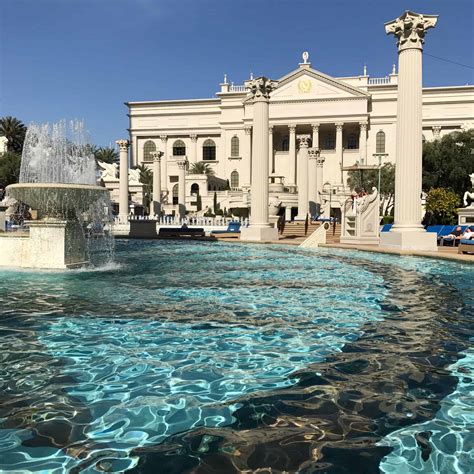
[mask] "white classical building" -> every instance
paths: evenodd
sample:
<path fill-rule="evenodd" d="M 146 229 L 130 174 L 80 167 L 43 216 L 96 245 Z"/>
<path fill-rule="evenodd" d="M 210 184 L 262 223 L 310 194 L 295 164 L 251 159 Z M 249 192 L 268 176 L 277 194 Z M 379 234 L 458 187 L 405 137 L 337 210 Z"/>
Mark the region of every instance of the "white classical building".
<path fill-rule="evenodd" d="M 347 187 L 345 168 L 355 165 L 379 165 L 379 153 L 384 161 L 395 161 L 398 74 L 394 65 L 390 75 L 380 78 L 369 77 L 365 67 L 363 75 L 335 78 L 312 68 L 306 52 L 298 67 L 278 80 L 278 87 L 271 93 L 269 103 L 269 149 L 270 193 L 277 194 L 286 209 L 287 216 L 296 215 L 298 202 L 298 184 L 309 177 L 300 175 L 298 164 L 298 135 L 311 135 L 311 146 L 320 148 L 320 155 L 313 161 L 309 159 L 309 173 L 317 172 L 318 178 L 310 182 L 309 199 L 319 203 L 326 214 L 338 215 L 350 191 Z M 210 166 L 219 180 L 208 180 L 198 175 L 186 174 L 186 209 L 197 210 L 197 194 L 203 210 L 211 205 L 216 193 L 221 209 L 248 208 L 252 161 L 252 141 L 253 107 L 245 85 L 234 85 L 225 77 L 215 98 L 201 99 L 128 102 L 132 167 L 147 162 L 152 166 L 152 152 L 160 150 L 164 153 L 161 159 L 161 186 L 164 209 L 168 211 L 177 203 L 179 173 L 178 164 L 185 156 L 188 163 L 204 162 Z M 430 140 L 463 128 L 472 128 L 474 124 L 474 85 L 461 86 L 427 87 L 423 89 L 423 139 Z M 229 188 L 225 191 L 223 184 L 228 180 Z"/>

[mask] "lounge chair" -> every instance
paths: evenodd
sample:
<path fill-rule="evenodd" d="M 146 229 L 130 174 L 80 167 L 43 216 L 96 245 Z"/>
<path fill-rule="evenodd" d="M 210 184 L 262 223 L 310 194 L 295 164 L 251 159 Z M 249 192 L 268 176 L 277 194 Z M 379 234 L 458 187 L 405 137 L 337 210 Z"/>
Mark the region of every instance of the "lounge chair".
<path fill-rule="evenodd" d="M 464 254 L 467 253 L 473 253 L 474 255 L 474 239 L 461 239 L 459 245 L 458 249 L 458 253 Z"/>
<path fill-rule="evenodd" d="M 216 230 L 211 232 L 211 236 L 218 235 L 228 237 L 237 237 L 240 233 L 241 223 L 239 222 L 230 222 L 226 230 Z"/>

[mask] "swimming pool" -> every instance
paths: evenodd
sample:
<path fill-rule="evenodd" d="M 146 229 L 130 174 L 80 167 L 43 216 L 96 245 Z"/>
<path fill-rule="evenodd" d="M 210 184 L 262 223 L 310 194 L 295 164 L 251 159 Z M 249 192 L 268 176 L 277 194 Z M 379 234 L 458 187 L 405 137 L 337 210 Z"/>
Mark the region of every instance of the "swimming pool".
<path fill-rule="evenodd" d="M 300 250 L 288 247 L 215 243 L 120 241 L 117 250 L 117 264 L 94 271 L 47 273 L 2 271 L 0 338 L 1 360 L 0 469 L 4 471 L 39 472 L 233 472 L 271 468 L 275 471 L 333 472 L 419 472 L 420 468 L 445 469 L 455 455 L 459 473 L 470 459 L 467 449 L 474 424 L 464 397 L 472 388 L 472 366 L 469 351 L 472 346 L 474 270 L 468 265 L 431 260 L 332 250 Z"/>

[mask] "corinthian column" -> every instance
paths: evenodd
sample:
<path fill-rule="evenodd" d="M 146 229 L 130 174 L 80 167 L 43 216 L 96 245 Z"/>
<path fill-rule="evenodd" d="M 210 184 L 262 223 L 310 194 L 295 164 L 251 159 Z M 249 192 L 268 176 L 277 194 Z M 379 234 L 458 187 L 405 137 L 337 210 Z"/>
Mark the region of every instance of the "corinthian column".
<path fill-rule="evenodd" d="M 192 144 L 191 142 L 190 153 L 190 162 L 193 163 L 197 162 L 197 142 L 198 136 L 195 134 L 191 134 L 190 137 Z"/>
<path fill-rule="evenodd" d="M 295 141 L 296 135 L 296 125 L 289 125 L 289 158 L 290 164 L 289 168 L 290 170 L 288 178 L 288 185 L 296 185 L 296 139 Z"/>
<path fill-rule="evenodd" d="M 241 234 L 241 240 L 278 240 L 278 232 L 276 228 L 272 227 L 269 222 L 268 213 L 269 196 L 268 195 L 269 172 L 269 97 L 271 92 L 278 86 L 278 82 L 269 79 L 265 77 L 258 77 L 260 78 L 244 82 L 253 101 L 253 124 L 252 147 L 252 171 L 251 194 L 251 218 L 249 227 L 242 229 Z"/>
<path fill-rule="evenodd" d="M 251 182 L 252 158 L 251 144 L 252 126 L 247 126 L 243 129 L 245 130 L 244 149 L 244 160 L 245 164 L 244 171 L 245 174 L 242 177 L 242 183 L 245 187 L 245 185 L 250 186 Z"/>
<path fill-rule="evenodd" d="M 272 173 L 274 172 L 274 162 L 273 143 L 273 126 L 270 126 L 269 129 L 269 172 Z"/>
<path fill-rule="evenodd" d="M 295 220 L 305 220 L 308 214 L 309 209 L 308 188 L 308 148 L 311 137 L 308 133 L 308 135 L 298 135 L 297 138 L 299 143 L 298 166 L 298 214 Z"/>
<path fill-rule="evenodd" d="M 310 216 L 316 216 L 320 213 L 317 205 L 318 201 L 317 176 L 317 160 L 320 155 L 320 149 L 317 147 L 308 148 L 308 190 L 309 210 Z M 314 144 L 314 137 L 313 142 Z"/>
<path fill-rule="evenodd" d="M 335 123 L 336 129 L 336 159 L 339 164 L 341 170 L 340 175 L 340 182 L 343 183 L 343 170 L 342 172 L 343 162 L 343 123 Z"/>
<path fill-rule="evenodd" d="M 176 162 L 179 170 L 178 181 L 178 210 L 179 218 L 182 219 L 186 216 L 186 197 L 185 180 L 187 164 L 187 160 L 183 159 Z"/>
<path fill-rule="evenodd" d="M 396 155 L 395 188 L 395 222 L 390 232 L 381 234 L 381 245 L 405 249 L 430 250 L 437 250 L 436 234 L 428 233 L 422 228 L 420 215 L 422 183 L 422 49 L 426 30 L 435 26 L 437 21 L 437 15 L 424 15 L 407 11 L 398 18 L 385 24 L 386 33 L 396 35 L 399 55 L 399 62 L 397 114 Z"/>
<path fill-rule="evenodd" d="M 167 147 L 167 143 L 168 137 L 165 135 L 161 135 L 160 137 L 162 144 L 163 150 L 163 154 L 161 162 L 161 185 L 162 191 L 166 193 L 168 190 L 168 185 L 167 187 L 168 182 L 167 165 L 168 154 Z"/>
<path fill-rule="evenodd" d="M 163 151 L 158 151 L 154 152 L 150 152 L 153 159 L 153 188 L 152 192 L 153 198 L 153 203 L 152 207 L 154 215 L 159 217 L 161 213 L 161 158 L 163 155 Z"/>
<path fill-rule="evenodd" d="M 325 161 L 325 157 L 318 156 L 316 159 L 316 163 L 317 171 L 316 178 L 317 200 L 317 208 L 319 214 L 320 212 L 320 208 L 322 203 L 321 196 L 320 192 L 321 193 L 323 189 L 323 166 Z"/>
<path fill-rule="evenodd" d="M 365 122 L 360 122 L 360 131 L 359 144 L 360 160 L 360 164 L 365 165 L 367 164 L 367 123 Z"/>
<path fill-rule="evenodd" d="M 129 214 L 129 168 L 128 155 L 129 141 L 124 139 L 116 140 L 116 144 L 119 146 L 120 168 L 119 193 L 119 216 L 120 220 L 126 220 Z"/>

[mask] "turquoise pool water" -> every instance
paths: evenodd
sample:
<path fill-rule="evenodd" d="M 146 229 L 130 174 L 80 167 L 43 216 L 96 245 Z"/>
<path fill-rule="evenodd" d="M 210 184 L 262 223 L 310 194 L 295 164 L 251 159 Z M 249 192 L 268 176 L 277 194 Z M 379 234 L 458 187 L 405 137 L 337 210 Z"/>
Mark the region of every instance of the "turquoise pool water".
<path fill-rule="evenodd" d="M 164 461 L 156 460 L 157 453 L 174 462 L 168 472 L 185 472 L 198 466 L 205 473 L 214 454 L 214 432 L 225 439 L 252 419 L 250 430 L 271 429 L 271 436 L 303 425 L 306 439 L 315 443 L 310 420 L 316 410 L 307 399 L 303 381 L 335 356 L 364 341 L 378 341 L 381 336 L 371 337 L 371 328 L 382 327 L 395 310 L 435 297 L 438 288 L 448 300 L 462 295 L 463 315 L 472 317 L 472 300 L 465 294 L 473 275 L 469 267 L 433 261 L 332 251 L 299 251 L 293 248 L 207 243 L 122 241 L 117 246 L 117 264 L 94 271 L 74 271 L 59 273 L 1 272 L 0 375 L 2 405 L 0 431 L 0 469 L 4 471 L 33 472 L 151 472 Z M 374 430 L 374 459 L 387 472 L 407 472 L 413 450 L 412 435 L 391 421 L 390 429 Z M 217 471 L 228 472 L 243 470 L 235 460 L 238 442 L 226 440 L 215 451 L 232 459 L 232 468 L 223 463 Z M 342 379 L 325 388 L 344 399 L 354 384 L 346 369 Z M 181 437 L 204 433 L 192 455 Z M 309 456 L 302 448 L 286 466 L 288 471 Z M 415 292 L 406 303 L 393 303 L 400 291 Z M 432 435 L 432 451 L 449 449 Z M 450 392 L 467 388 L 463 385 L 457 388 L 452 375 L 446 384 Z M 286 396 L 294 399 L 284 410 L 277 406 Z M 467 419 L 459 434 L 472 430 L 472 420 Z M 383 457 L 377 446 L 396 446 Z M 456 426 L 456 420 L 443 418 L 444 426 Z M 255 468 L 260 463 L 249 458 L 245 467 Z M 449 340 L 450 358 L 459 352 Z M 255 452 L 259 443 L 246 442 L 245 446 Z M 420 283 L 427 286 L 425 293 L 415 294 Z M 456 336 L 456 348 L 462 344 L 462 336 Z M 358 395 L 363 405 L 370 396 Z M 429 417 L 436 422 L 436 406 Z M 269 414 L 278 407 L 279 418 Z M 371 415 L 365 415 L 363 423 L 369 423 Z M 409 424 L 416 427 L 417 415 Z M 394 272 L 399 280 L 390 281 Z M 294 415 L 295 405 L 301 413 Z M 287 448 L 279 441 L 283 453 Z"/>

